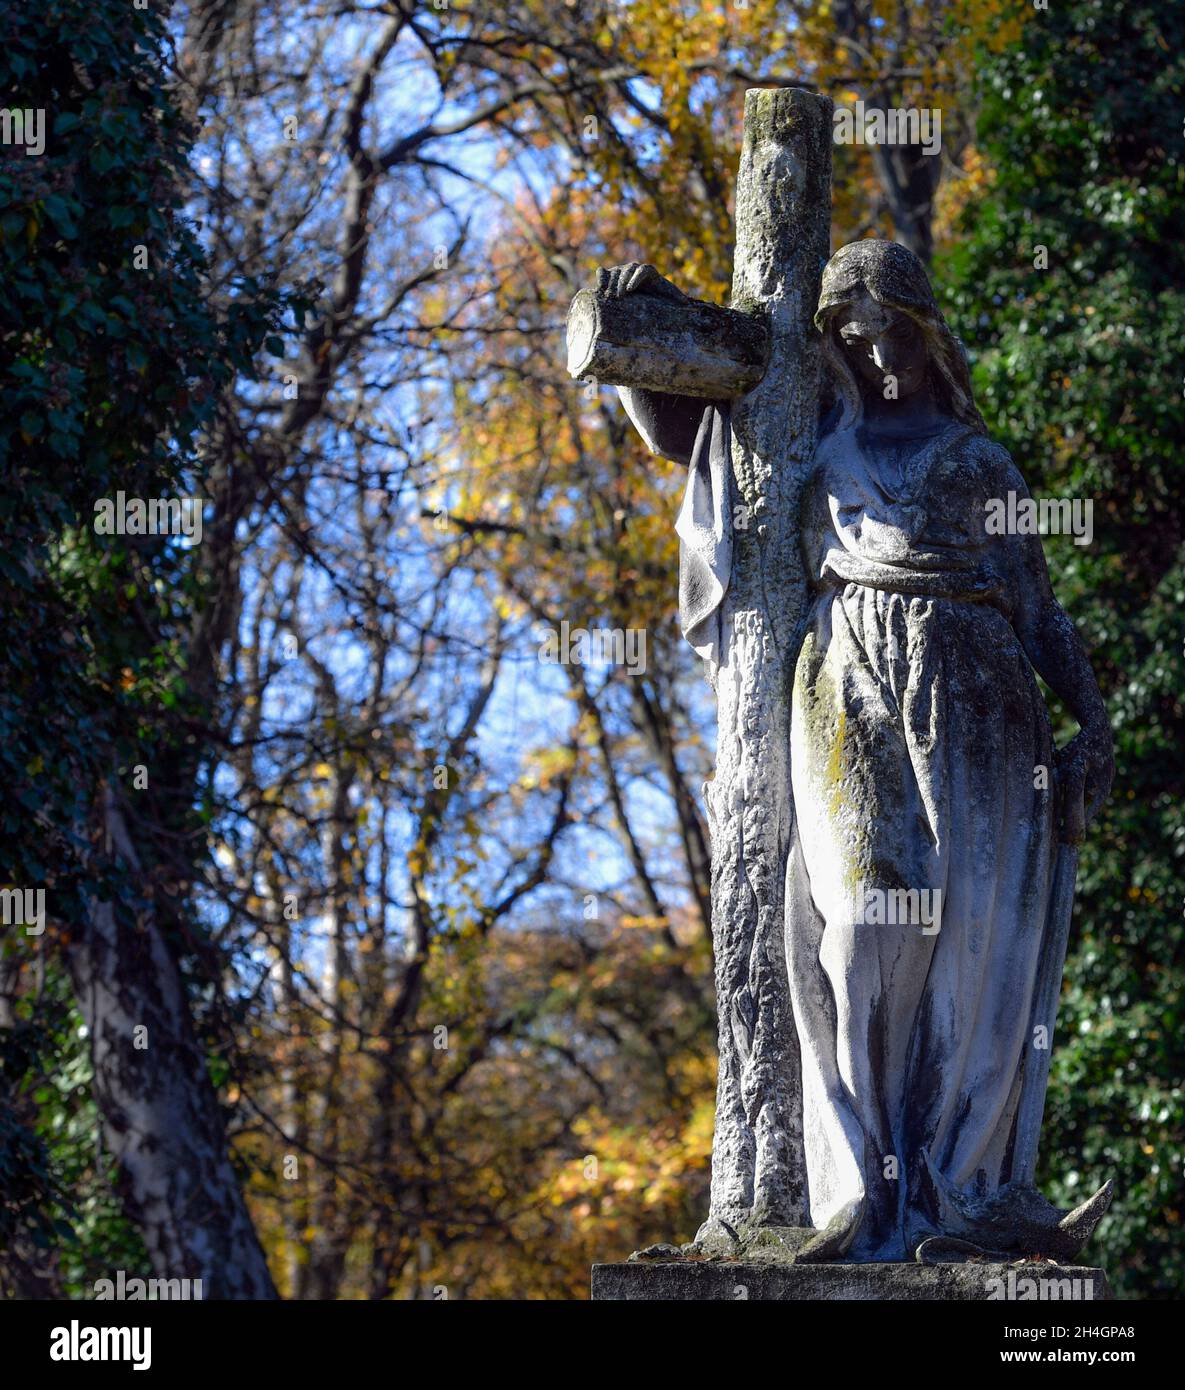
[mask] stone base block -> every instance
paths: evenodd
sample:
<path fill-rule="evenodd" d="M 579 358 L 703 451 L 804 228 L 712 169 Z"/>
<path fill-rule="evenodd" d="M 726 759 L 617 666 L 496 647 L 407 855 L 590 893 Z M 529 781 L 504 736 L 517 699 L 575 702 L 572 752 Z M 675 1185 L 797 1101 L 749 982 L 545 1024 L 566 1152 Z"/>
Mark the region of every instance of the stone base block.
<path fill-rule="evenodd" d="M 1102 1301 L 1114 1297 L 1103 1270 L 1092 1267 L 982 1263 L 925 1265 L 905 1263 L 823 1264 L 784 1265 L 720 1261 L 668 1261 L 651 1260 L 593 1265 L 591 1298 L 595 1301 L 705 1301 L 709 1300 L 814 1301 Z"/>

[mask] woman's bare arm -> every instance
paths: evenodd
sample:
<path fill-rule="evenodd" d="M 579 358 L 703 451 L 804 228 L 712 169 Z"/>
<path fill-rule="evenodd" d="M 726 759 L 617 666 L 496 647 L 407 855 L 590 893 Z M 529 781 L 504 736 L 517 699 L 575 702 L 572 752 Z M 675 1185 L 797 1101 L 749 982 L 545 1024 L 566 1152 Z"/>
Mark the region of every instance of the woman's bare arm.
<path fill-rule="evenodd" d="M 1114 775 L 1113 740 L 1105 705 L 1084 646 L 1073 623 L 1053 594 L 1041 539 L 1038 535 L 1014 535 L 1004 538 L 1010 558 L 1018 601 L 1012 624 L 1032 666 L 1051 689 L 1063 700 L 1080 726 L 1080 732 L 1058 754 L 1057 769 L 1061 793 L 1063 838 L 1070 843 L 1080 843 L 1088 823 L 1109 793 Z M 1006 485 L 1021 498 L 1030 495 L 1018 471 L 1010 466 Z"/>
<path fill-rule="evenodd" d="M 619 397 L 628 416 L 652 452 L 686 466 L 690 463 L 696 439 L 706 406 L 703 400 L 640 389 L 617 387 Z"/>
<path fill-rule="evenodd" d="M 617 387 L 618 393 L 627 414 L 652 452 L 687 466 L 690 462 L 699 428 L 706 408 L 705 401 L 696 398 L 636 388 Z M 628 294 L 649 294 L 681 301 L 687 297 L 650 264 L 630 263 L 624 265 L 598 270 L 596 286 L 599 293 L 609 297 L 618 297 Z"/>

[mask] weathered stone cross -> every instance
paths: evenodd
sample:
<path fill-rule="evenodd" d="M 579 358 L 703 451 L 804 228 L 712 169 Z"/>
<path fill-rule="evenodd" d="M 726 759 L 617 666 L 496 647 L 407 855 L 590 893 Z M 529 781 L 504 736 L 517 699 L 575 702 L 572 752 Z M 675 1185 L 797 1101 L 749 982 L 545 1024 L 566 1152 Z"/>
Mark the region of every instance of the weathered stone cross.
<path fill-rule="evenodd" d="M 731 495 L 753 524 L 735 529 L 715 683 L 718 705 L 717 769 L 707 791 L 712 832 L 712 919 L 719 1018 L 719 1070 L 710 1221 L 700 1235 L 709 1238 L 722 1220 L 734 1229 L 807 1225 L 798 1045 L 788 998 L 784 941 L 784 883 L 793 811 L 788 763 L 791 686 L 808 594 L 798 541 L 799 498 L 816 444 L 821 347 L 813 323 L 821 272 L 829 254 L 832 102 L 820 95 L 800 90 L 754 90 L 746 93 L 743 148 L 736 188 L 736 239 L 731 309 L 640 294 L 614 298 L 583 290 L 573 302 L 569 320 L 569 369 L 575 377 L 731 403 Z"/>

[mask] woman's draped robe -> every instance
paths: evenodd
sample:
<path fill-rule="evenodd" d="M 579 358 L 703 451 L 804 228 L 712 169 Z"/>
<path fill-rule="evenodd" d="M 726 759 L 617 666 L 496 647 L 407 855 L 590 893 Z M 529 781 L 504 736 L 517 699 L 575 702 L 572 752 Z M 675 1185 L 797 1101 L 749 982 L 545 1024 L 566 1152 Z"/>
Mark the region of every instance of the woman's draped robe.
<path fill-rule="evenodd" d="M 790 737 L 795 824 L 787 867 L 786 954 L 793 1013 L 801 1050 L 805 1164 L 811 1223 L 820 1229 L 836 1219 L 855 1225 L 850 1258 L 907 1259 L 925 1235 L 940 1234 L 929 1194 L 932 1185 L 988 1196 L 1010 1179 L 1017 1110 L 1056 855 L 1051 732 L 1044 699 L 1009 618 L 1020 598 L 1002 539 L 986 534 L 987 500 L 1026 491 L 1006 452 L 966 426 L 952 424 L 938 436 L 867 450 L 857 431 L 836 431 L 822 440 L 804 503 L 802 541 L 812 597 L 796 671 Z M 680 598 L 683 633 L 709 663 L 717 660 L 730 563 L 727 411 L 707 409 L 692 447 L 687 402 L 634 392 L 622 396 L 648 443 L 692 466 L 677 526 L 682 542 Z"/>

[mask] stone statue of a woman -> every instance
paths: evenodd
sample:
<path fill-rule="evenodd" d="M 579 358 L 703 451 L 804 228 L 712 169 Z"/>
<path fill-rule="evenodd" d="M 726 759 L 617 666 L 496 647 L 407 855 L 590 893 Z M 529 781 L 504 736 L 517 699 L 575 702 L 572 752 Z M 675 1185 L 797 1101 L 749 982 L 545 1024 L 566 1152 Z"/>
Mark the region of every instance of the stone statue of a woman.
<path fill-rule="evenodd" d="M 790 738 L 794 824 L 787 867 L 786 968 L 801 1057 L 804 1149 L 810 1225 L 797 1247 L 815 1258 L 909 1260 L 924 1242 L 971 1251 L 1070 1254 L 1090 1233 L 1109 1201 L 1109 1188 L 1069 1217 L 1040 1196 L 1018 1155 L 1018 1114 L 1032 1050 L 1033 1001 L 1056 913 L 1051 908 L 1059 849 L 1077 842 L 1112 784 L 1112 741 L 1101 697 L 1075 627 L 1053 597 L 1039 537 L 993 534 L 991 503 L 1029 494 L 1007 451 L 991 441 L 973 399 L 964 354 L 937 307 L 921 262 L 900 244 L 868 239 L 840 249 L 824 270 L 817 314 L 829 391 L 799 527 L 811 599 L 795 673 Z M 700 430 L 704 402 L 622 388 L 626 410 L 654 449 L 693 467 L 679 528 L 684 544 L 681 602 L 683 629 L 699 651 L 710 651 L 728 579 L 727 454 L 712 438 L 728 410 L 714 407 L 717 428 Z M 602 273 L 601 292 L 680 294 L 650 267 L 629 266 Z M 1067 704 L 1081 731 L 1056 751 L 1037 675 Z"/>

